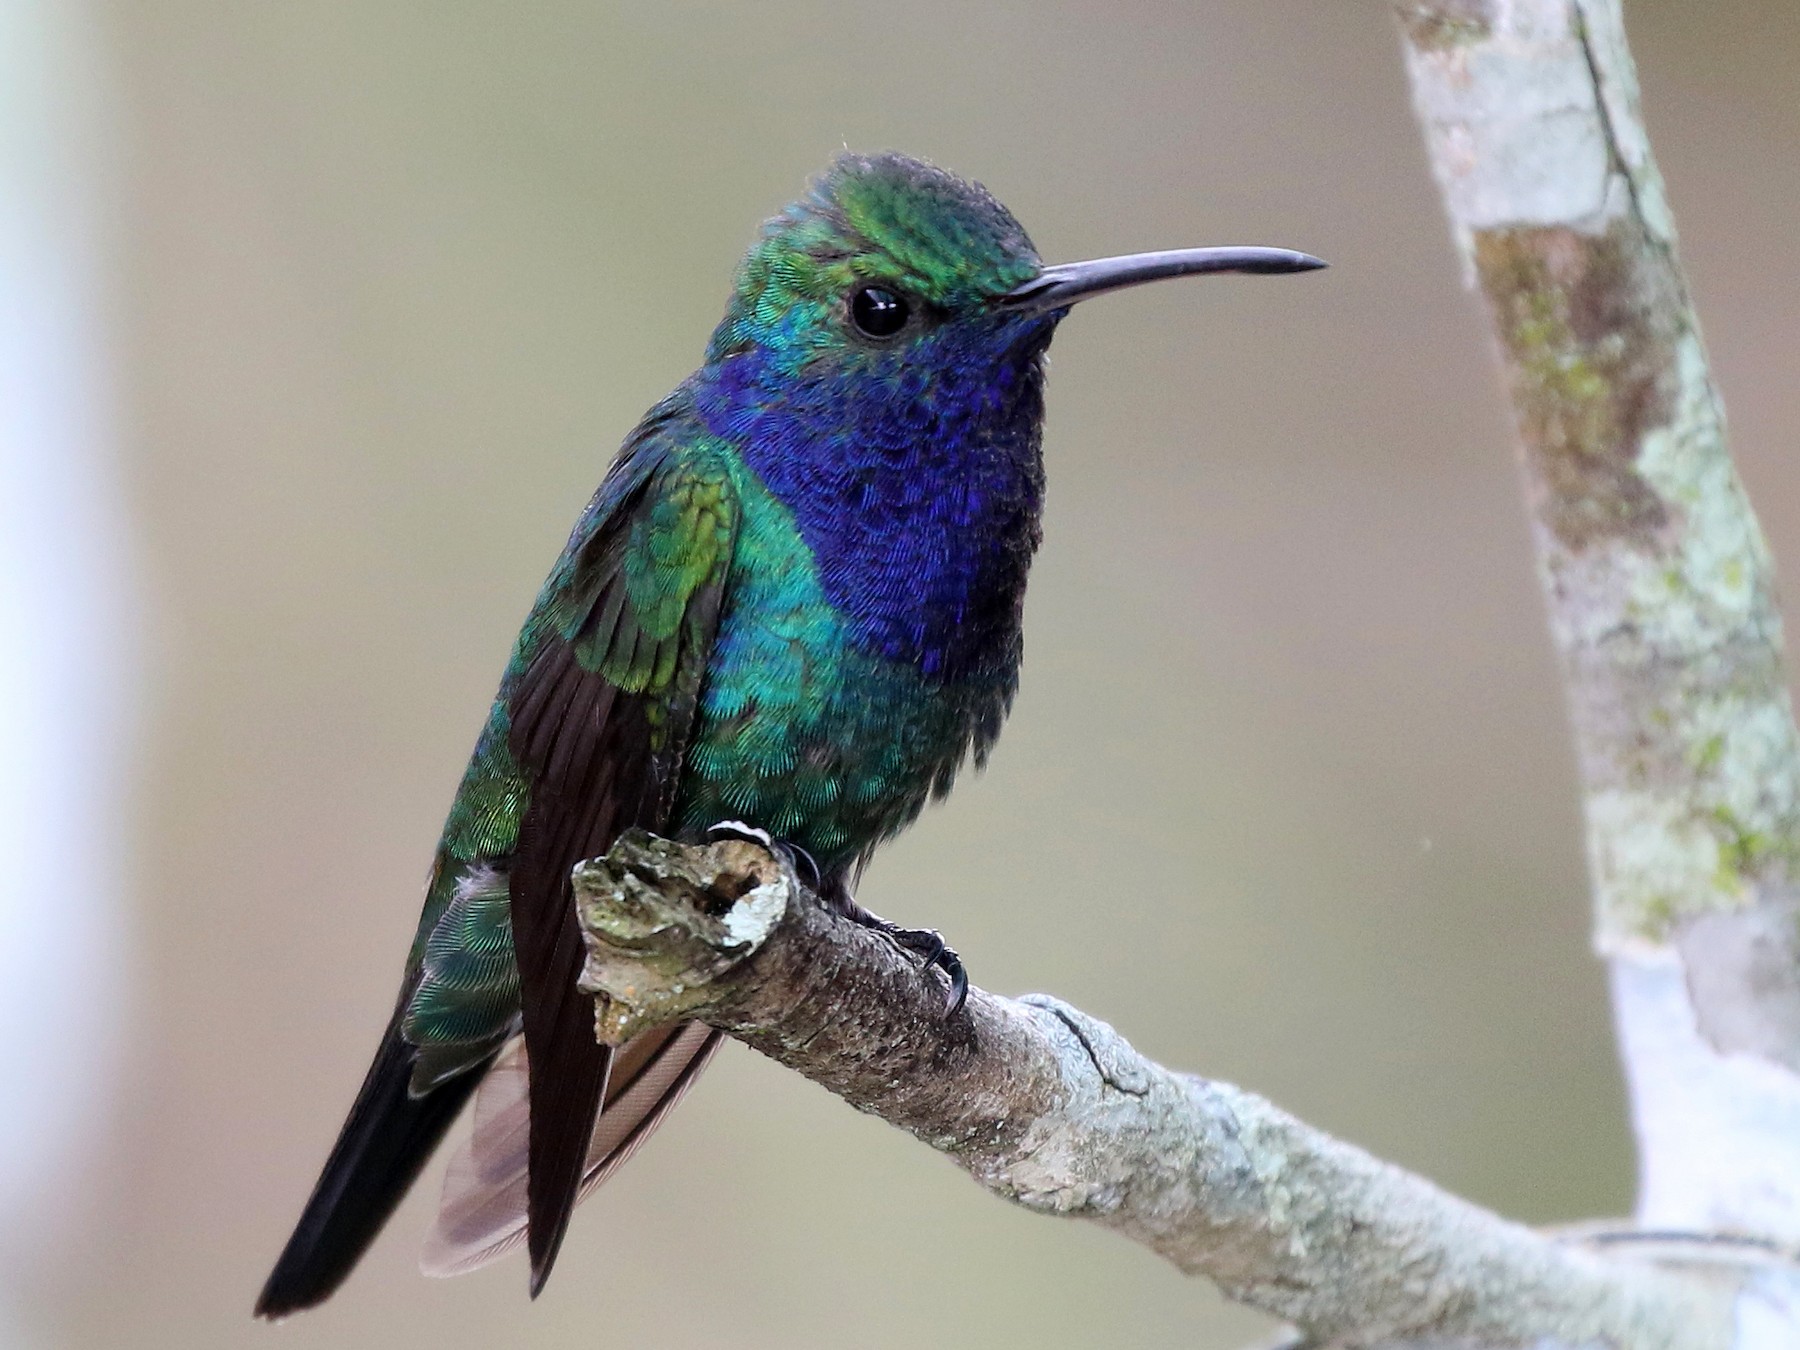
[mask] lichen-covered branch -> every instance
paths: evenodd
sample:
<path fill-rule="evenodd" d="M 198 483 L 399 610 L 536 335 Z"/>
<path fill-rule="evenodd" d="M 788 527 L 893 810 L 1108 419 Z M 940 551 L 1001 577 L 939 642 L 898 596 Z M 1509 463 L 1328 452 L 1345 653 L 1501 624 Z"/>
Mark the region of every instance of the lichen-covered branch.
<path fill-rule="evenodd" d="M 1427 0 L 1399 4 L 1415 101 L 1457 241 L 1472 277 L 1486 297 L 1510 381 L 1534 534 L 1578 750 L 1600 949 L 1609 962 L 1642 1159 L 1639 1217 L 1644 1224 L 1800 1238 L 1800 905 L 1793 872 L 1800 857 L 1800 771 L 1768 551 L 1728 455 L 1723 414 L 1677 255 L 1674 225 L 1644 127 L 1617 0 Z"/>
<path fill-rule="evenodd" d="M 1142 1057 L 1108 1026 L 1052 998 L 1005 999 L 973 988 L 965 1012 L 945 1017 L 942 983 L 889 941 L 816 901 L 766 850 L 738 841 L 689 847 L 634 833 L 575 873 L 581 920 L 591 951 L 583 986 L 597 995 L 599 1035 L 613 1044 L 670 1019 L 705 1020 L 945 1153 L 991 1191 L 1036 1212 L 1085 1218 L 1119 1231 L 1244 1302 L 1295 1323 L 1317 1344 L 1507 1347 L 1613 1346 L 1649 1350 L 1729 1347 L 1727 1293 L 1530 1233 L 1308 1126 L 1247 1091 L 1166 1070 Z"/>

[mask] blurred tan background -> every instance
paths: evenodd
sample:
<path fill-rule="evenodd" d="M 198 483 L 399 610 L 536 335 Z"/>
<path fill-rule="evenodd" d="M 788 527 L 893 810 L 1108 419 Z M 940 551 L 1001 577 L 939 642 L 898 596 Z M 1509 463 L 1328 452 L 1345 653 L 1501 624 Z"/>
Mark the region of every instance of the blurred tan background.
<path fill-rule="evenodd" d="M 580 1211 L 554 1280 L 533 1306 L 519 1260 L 446 1284 L 416 1274 L 435 1171 L 335 1301 L 275 1330 L 251 1323 L 250 1304 L 316 1173 L 388 1011 L 432 843 L 518 621 L 621 435 L 697 358 L 752 231 L 841 146 L 907 149 L 987 182 L 1053 259 L 1217 241 L 1293 245 L 1333 261 L 1321 278 L 1162 287 L 1082 309 L 1055 343 L 1046 542 L 1032 582 L 1025 689 L 994 764 L 879 860 L 861 896 L 877 912 L 943 928 L 986 987 L 1059 993 L 1169 1063 L 1237 1081 L 1470 1197 L 1536 1223 L 1626 1210 L 1632 1167 L 1599 970 L 1591 957 L 1571 764 L 1482 317 L 1460 281 L 1414 127 L 1386 5 L 1293 0 L 832 3 L 116 3 L 91 11 L 115 156 L 112 297 L 124 477 L 150 676 L 129 838 L 99 842 L 134 879 L 127 1066 L 72 1241 L 35 1276 L 31 1315 L 56 1347 L 1234 1347 L 1265 1327 L 1120 1238 L 1007 1210 L 923 1148 L 734 1045 L 633 1167 Z M 1800 280 L 1792 212 L 1800 197 L 1800 11 L 1788 0 L 1635 0 L 1627 16 L 1743 470 L 1779 558 L 1800 569 Z"/>

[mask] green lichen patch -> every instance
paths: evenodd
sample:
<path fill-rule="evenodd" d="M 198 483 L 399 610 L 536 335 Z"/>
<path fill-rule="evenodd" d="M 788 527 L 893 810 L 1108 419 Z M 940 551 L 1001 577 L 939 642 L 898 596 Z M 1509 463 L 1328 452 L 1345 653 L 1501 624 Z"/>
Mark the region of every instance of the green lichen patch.
<path fill-rule="evenodd" d="M 1648 643 L 1669 658 L 1681 653 L 1692 659 L 1730 651 L 1734 678 L 1770 688 L 1780 685 L 1778 620 L 1770 587 L 1773 562 L 1727 452 L 1721 411 L 1707 372 L 1705 354 L 1698 334 L 1689 328 L 1675 343 L 1678 396 L 1670 420 L 1645 434 L 1636 469 L 1661 499 L 1679 511 L 1681 522 L 1659 570 L 1640 573 L 1632 587 L 1630 617 Z"/>
<path fill-rule="evenodd" d="M 1537 510 L 1558 541 L 1572 553 L 1621 536 L 1652 552 L 1668 520 L 1668 508 L 1636 467 L 1644 437 L 1669 415 L 1673 387 L 1673 340 L 1669 281 L 1647 257 L 1640 224 L 1626 216 L 1597 236 L 1562 227 L 1522 227 L 1477 231 L 1473 240 L 1477 272 L 1494 313 L 1513 381 L 1515 405 L 1531 471 L 1539 483 Z"/>
<path fill-rule="evenodd" d="M 1673 685 L 1657 737 L 1665 749 L 1652 753 L 1644 747 L 1648 767 L 1642 775 L 1617 767 L 1614 785 L 1588 791 L 1587 816 L 1603 948 L 1623 938 L 1665 942 L 1682 922 L 1706 914 L 1739 910 L 1800 872 L 1800 785 L 1795 782 L 1795 737 L 1785 693 L 1778 688 L 1740 689 L 1693 679 Z"/>

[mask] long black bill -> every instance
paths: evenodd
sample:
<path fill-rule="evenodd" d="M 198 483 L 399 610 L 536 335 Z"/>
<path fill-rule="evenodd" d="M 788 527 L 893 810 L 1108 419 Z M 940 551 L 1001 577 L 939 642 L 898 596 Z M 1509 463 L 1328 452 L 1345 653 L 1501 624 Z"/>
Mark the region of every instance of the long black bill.
<path fill-rule="evenodd" d="M 1094 296 L 1165 279 L 1216 273 L 1280 274 L 1314 271 L 1328 266 L 1322 259 L 1292 250 L 1245 245 L 1158 251 L 1049 266 L 999 299 L 999 306 L 1011 312 L 1033 314 L 1063 308 Z"/>

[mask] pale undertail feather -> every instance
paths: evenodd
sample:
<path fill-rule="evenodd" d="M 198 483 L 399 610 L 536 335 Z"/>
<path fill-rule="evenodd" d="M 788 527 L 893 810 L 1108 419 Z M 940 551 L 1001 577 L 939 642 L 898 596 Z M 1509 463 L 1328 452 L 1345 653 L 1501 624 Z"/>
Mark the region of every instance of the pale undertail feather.
<path fill-rule="evenodd" d="M 475 1099 L 473 1129 L 447 1167 L 437 1221 L 422 1247 L 420 1265 L 425 1275 L 443 1277 L 466 1273 L 491 1263 L 524 1243 L 526 1237 L 529 1073 L 523 1037 L 513 1040 L 482 1081 Z M 590 1145 L 578 1200 L 584 1199 L 626 1161 L 678 1103 L 721 1044 L 722 1034 L 696 1021 L 647 1033 L 629 1042 L 615 1059 L 610 1088 Z"/>

